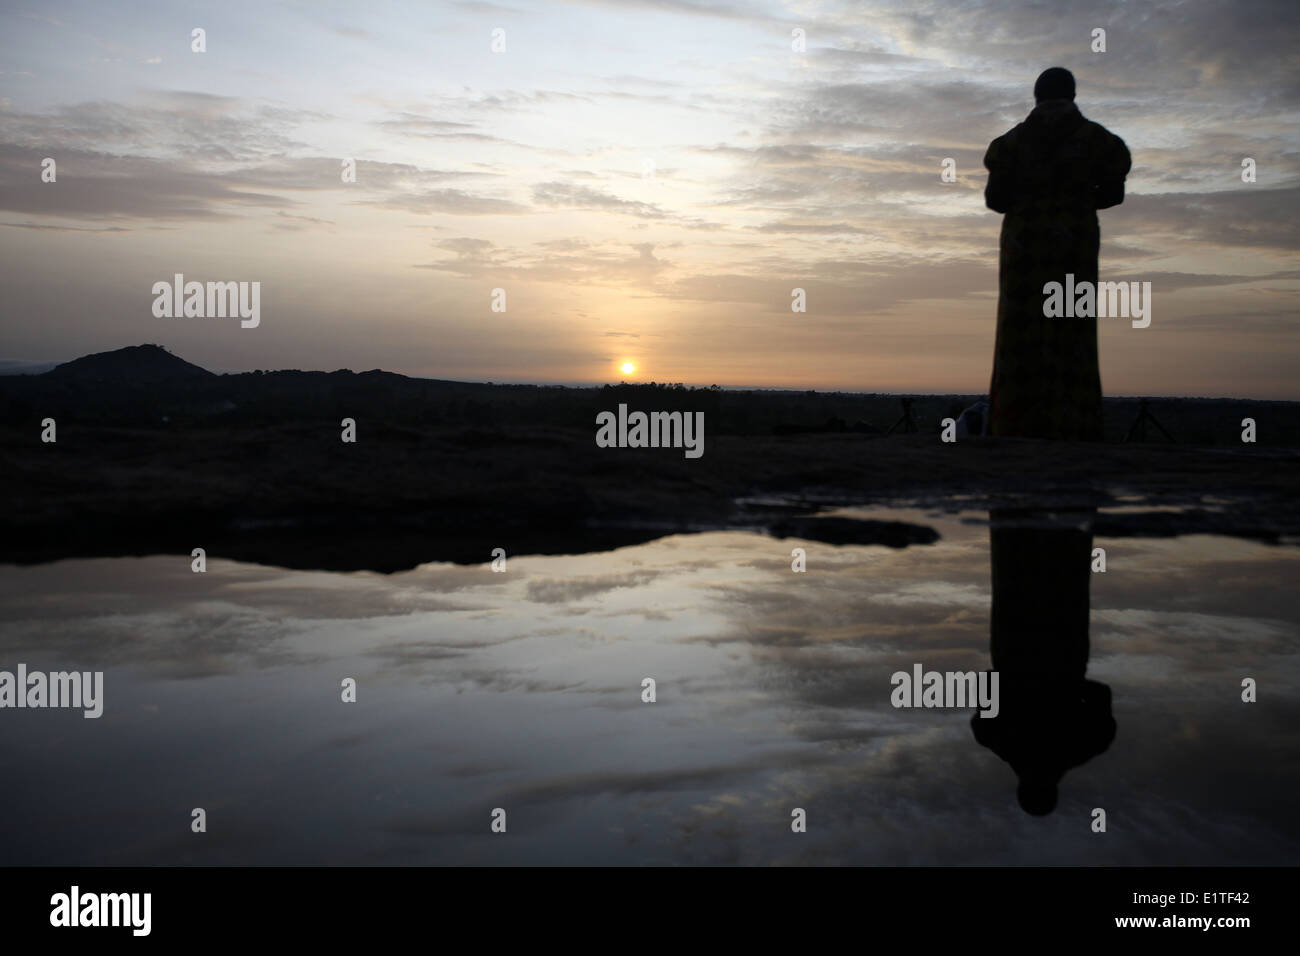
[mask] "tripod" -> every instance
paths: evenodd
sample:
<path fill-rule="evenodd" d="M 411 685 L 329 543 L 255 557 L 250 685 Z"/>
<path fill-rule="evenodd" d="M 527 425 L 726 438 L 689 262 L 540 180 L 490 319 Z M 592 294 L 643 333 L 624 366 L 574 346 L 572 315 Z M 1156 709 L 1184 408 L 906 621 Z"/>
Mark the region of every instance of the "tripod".
<path fill-rule="evenodd" d="M 909 398 L 901 398 L 902 410 L 902 414 L 899 419 L 886 433 L 886 437 L 893 434 L 901 425 L 904 433 L 916 433 L 918 429 L 912 417 L 912 405 L 913 399 Z"/>
<path fill-rule="evenodd" d="M 1125 436 L 1124 441 L 1146 441 L 1146 426 L 1148 422 L 1153 426 L 1171 443 L 1177 443 L 1174 439 L 1154 417 L 1149 410 L 1147 398 L 1142 398 L 1140 402 L 1137 416 Z"/>

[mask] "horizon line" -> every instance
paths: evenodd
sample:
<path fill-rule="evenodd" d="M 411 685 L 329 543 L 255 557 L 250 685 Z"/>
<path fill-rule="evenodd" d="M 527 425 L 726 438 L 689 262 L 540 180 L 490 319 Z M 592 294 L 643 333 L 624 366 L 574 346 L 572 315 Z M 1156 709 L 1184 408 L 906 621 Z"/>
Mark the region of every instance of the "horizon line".
<path fill-rule="evenodd" d="M 664 381 L 612 381 L 499 379 L 452 379 L 398 372 L 377 367 L 358 371 L 350 368 L 320 369 L 283 368 L 275 369 L 213 370 L 189 361 L 164 346 L 153 343 L 142 343 L 82 355 L 61 361 L 49 359 L 39 360 L 0 358 L 0 378 L 38 377 L 62 365 L 84 358 L 153 345 L 180 361 L 217 376 L 286 372 L 325 374 L 344 372 L 355 375 L 376 372 L 396 375 L 415 380 L 434 381 L 465 385 L 554 387 L 581 389 L 620 385 L 681 385 L 688 388 L 701 389 L 716 388 L 727 391 L 811 392 L 827 394 L 876 395 L 896 397 L 921 396 L 945 396 L 987 398 L 987 390 L 961 391 L 889 390 L 865 390 L 860 387 L 824 386 L 817 387 L 782 385 L 735 385 Z M 1299 399 L 1246 397 L 1239 395 L 1212 394 L 1192 395 L 1160 395 L 1132 393 L 1103 394 L 1103 399 L 1158 399 L 1209 400 L 1296 403 Z M 51 366 L 39 372 L 5 371 L 5 365 Z"/>

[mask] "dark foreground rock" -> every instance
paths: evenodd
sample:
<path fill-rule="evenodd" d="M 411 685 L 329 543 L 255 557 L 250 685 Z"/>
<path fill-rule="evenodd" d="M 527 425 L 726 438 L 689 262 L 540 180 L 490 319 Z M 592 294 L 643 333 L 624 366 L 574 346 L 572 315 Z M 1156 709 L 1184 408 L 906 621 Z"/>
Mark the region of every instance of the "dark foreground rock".
<path fill-rule="evenodd" d="M 1098 518 L 1098 531 L 1109 535 L 1205 532 L 1287 543 L 1300 537 L 1300 511 L 1294 496 L 1300 453 L 1290 448 L 1064 443 L 979 438 L 944 445 L 936 434 L 877 436 L 849 432 L 782 436 L 706 435 L 704 457 L 687 460 L 680 449 L 598 449 L 593 429 L 523 426 L 384 425 L 363 420 L 356 444 L 341 443 L 337 419 L 287 423 L 128 427 L 60 422 L 57 443 L 43 444 L 33 427 L 0 426 L 0 491 L 6 504 L 0 526 L 0 562 L 31 563 L 75 557 L 189 553 L 197 546 L 218 557 L 298 568 L 397 571 L 432 561 L 487 563 L 498 546 L 510 555 L 576 553 L 634 544 L 672 533 L 742 527 L 833 544 L 923 544 L 933 532 L 922 526 L 891 527 L 817 516 L 821 509 L 842 504 L 912 504 L 949 510 L 997 507 L 1128 507 Z"/>

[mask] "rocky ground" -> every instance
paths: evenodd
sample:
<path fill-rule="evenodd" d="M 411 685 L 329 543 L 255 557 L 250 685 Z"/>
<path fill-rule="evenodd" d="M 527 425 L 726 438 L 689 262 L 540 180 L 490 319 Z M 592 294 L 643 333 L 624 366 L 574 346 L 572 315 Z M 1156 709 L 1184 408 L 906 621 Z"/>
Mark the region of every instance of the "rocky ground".
<path fill-rule="evenodd" d="M 0 562 L 27 563 L 86 556 L 184 554 L 203 546 L 209 555 L 298 568 L 395 571 L 431 561 L 487 562 L 495 546 L 512 555 L 602 550 L 684 531 L 739 527 L 836 544 L 922 541 L 928 529 L 818 517 L 821 508 L 837 504 L 918 504 L 942 508 L 1130 506 L 1098 517 L 1099 534 L 1226 533 L 1288 544 L 1300 539 L 1300 509 L 1294 496 L 1300 450 L 1267 445 L 1084 444 L 973 438 L 945 445 L 936 433 L 876 436 L 843 432 L 778 436 L 707 435 L 704 457 L 687 460 L 680 450 L 597 448 L 593 429 L 365 424 L 355 444 L 343 443 L 333 422 L 148 428 L 60 424 L 57 443 L 43 444 L 32 428 L 0 427 L 0 488 L 6 504 L 0 526 Z"/>

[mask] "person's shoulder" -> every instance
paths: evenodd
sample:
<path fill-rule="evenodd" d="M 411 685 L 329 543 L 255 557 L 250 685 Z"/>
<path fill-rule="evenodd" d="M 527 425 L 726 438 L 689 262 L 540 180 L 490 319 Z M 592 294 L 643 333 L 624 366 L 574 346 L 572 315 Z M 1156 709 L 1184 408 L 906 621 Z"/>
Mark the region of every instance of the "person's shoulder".
<path fill-rule="evenodd" d="M 1089 136 L 1099 141 L 1124 145 L 1124 141 L 1119 136 L 1112 132 L 1100 123 L 1089 119 L 1085 119 L 1083 128 Z"/>
<path fill-rule="evenodd" d="M 991 159 L 995 159 L 1000 155 L 1014 149 L 1020 136 L 1020 132 L 1024 124 L 1021 123 L 991 141 L 986 151 L 985 158 L 986 166 Z"/>
<path fill-rule="evenodd" d="M 1025 124 L 1022 122 L 1017 124 L 1005 133 L 995 138 L 990 145 L 1002 143 L 1012 143 L 1019 139 Z"/>

